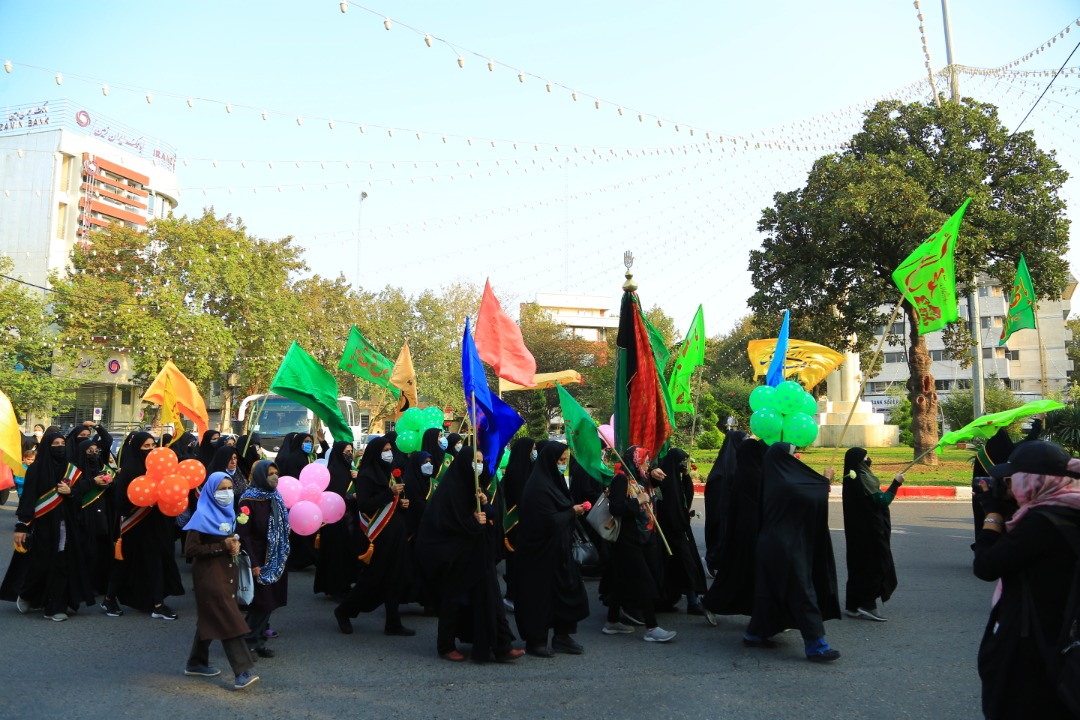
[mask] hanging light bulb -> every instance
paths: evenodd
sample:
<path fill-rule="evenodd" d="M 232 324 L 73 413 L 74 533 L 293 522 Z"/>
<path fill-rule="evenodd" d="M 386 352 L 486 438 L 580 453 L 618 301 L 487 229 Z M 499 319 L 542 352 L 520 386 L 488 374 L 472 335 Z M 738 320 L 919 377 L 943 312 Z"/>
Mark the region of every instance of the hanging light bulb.
<path fill-rule="evenodd" d="M 348 3 L 343 0 L 343 1 L 339 3 L 339 6 L 340 10 L 343 14 L 346 13 L 348 7 Z"/>
<path fill-rule="evenodd" d="M 384 21 L 384 26 L 387 31 L 391 30 L 391 26 L 392 24 L 390 18 L 386 17 Z"/>
<path fill-rule="evenodd" d="M 189 97 L 186 102 L 189 108 L 193 108 L 194 104 L 194 103 L 193 99 Z"/>
<path fill-rule="evenodd" d="M 601 105 L 600 101 L 597 98 L 594 103 L 596 109 L 599 110 Z"/>
<path fill-rule="evenodd" d="M 57 72 L 55 76 L 55 81 L 57 85 L 62 85 L 63 80 L 63 76 L 62 73 Z"/>
<path fill-rule="evenodd" d="M 148 104 L 152 104 L 153 98 L 152 92 L 147 91 L 145 98 Z"/>
<path fill-rule="evenodd" d="M 264 110 L 263 112 L 262 110 L 261 116 L 264 121 L 268 119 L 268 112 Z"/>
<path fill-rule="evenodd" d="M 102 88 L 101 89 L 104 96 L 108 96 L 109 92 L 109 87 L 107 84 L 103 84 Z"/>
<path fill-rule="evenodd" d="M 487 63 L 487 66 L 489 70 L 489 72 L 493 72 L 495 65 L 493 60 L 489 59 Z"/>
<path fill-rule="evenodd" d="M 231 104 L 226 103 L 228 104 L 225 105 L 225 109 L 227 113 L 231 113 L 232 112 L 232 108 Z"/>
<path fill-rule="evenodd" d="M 519 81 L 520 83 L 524 83 L 525 77 L 524 73 L 519 71 L 518 76 Z"/>
<path fill-rule="evenodd" d="M 548 93 L 552 93 L 553 86 L 551 82 L 547 82 L 546 85 L 546 89 Z"/>
<path fill-rule="evenodd" d="M 425 36 L 424 40 L 427 47 L 432 47 L 432 39 L 430 35 L 431 34 L 425 34 Z"/>
<path fill-rule="evenodd" d="M 328 122 L 328 126 L 330 130 L 334 129 L 334 122 L 331 118 Z"/>
<path fill-rule="evenodd" d="M 364 124 L 361 123 L 359 126 L 359 130 L 361 133 L 365 133 L 365 128 Z"/>
<path fill-rule="evenodd" d="M 297 115 L 296 122 L 298 126 L 301 126 L 302 124 L 302 117 L 298 116 Z"/>
<path fill-rule="evenodd" d="M 459 55 L 457 59 L 457 63 L 460 69 L 464 67 L 464 60 L 463 56 Z"/>
<path fill-rule="evenodd" d="M 622 107 L 620 105 L 617 109 L 618 114 L 621 116 L 625 115 L 624 114 L 624 111 Z"/>
<path fill-rule="evenodd" d="M 6 60 L 4 64 L 4 68 L 6 72 L 10 74 L 12 71 L 13 65 L 11 61 L 10 60 Z"/>
<path fill-rule="evenodd" d="M 643 122 L 644 118 L 644 115 L 640 113 L 638 115 L 639 122 Z"/>

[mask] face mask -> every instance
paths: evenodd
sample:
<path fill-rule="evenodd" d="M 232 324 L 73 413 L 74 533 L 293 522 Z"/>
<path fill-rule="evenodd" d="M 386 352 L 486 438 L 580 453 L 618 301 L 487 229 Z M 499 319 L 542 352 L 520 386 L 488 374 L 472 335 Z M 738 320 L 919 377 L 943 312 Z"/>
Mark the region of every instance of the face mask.
<path fill-rule="evenodd" d="M 558 464 L 557 467 L 559 474 L 564 475 L 566 472 L 568 466 L 565 464 Z"/>
<path fill-rule="evenodd" d="M 229 477 L 233 477 L 236 471 L 235 469 L 226 469 L 225 472 Z"/>
<path fill-rule="evenodd" d="M 392 450 L 386 450 L 381 453 L 380 457 L 384 462 L 389 463 L 393 461 L 393 454 Z"/>
<path fill-rule="evenodd" d="M 448 441 L 445 437 L 438 439 L 438 444 L 441 450 L 446 450 L 448 446 Z"/>
<path fill-rule="evenodd" d="M 421 465 L 421 470 L 424 475 L 431 475 L 433 472 L 433 463 L 428 462 Z"/>
<path fill-rule="evenodd" d="M 272 490 L 276 489 L 278 482 L 279 476 L 275 474 L 268 475 L 266 480 L 268 487 Z"/>
<path fill-rule="evenodd" d="M 455 452 L 459 452 L 462 450 L 463 444 L 459 443 L 455 445 Z"/>
<path fill-rule="evenodd" d="M 36 431 L 33 433 L 39 442 L 40 441 L 43 435 L 43 431 L 38 430 L 40 431 Z"/>
<path fill-rule="evenodd" d="M 229 505 L 233 500 L 233 492 L 230 488 L 229 490 L 219 490 L 214 493 L 214 498 L 217 503 L 223 507 Z"/>
<path fill-rule="evenodd" d="M 530 457 L 531 461 L 535 461 L 537 459 L 538 455 L 537 451 L 535 449 L 531 451 Z"/>
<path fill-rule="evenodd" d="M 304 442 L 302 445 L 302 450 L 306 453 L 310 453 L 312 449 L 313 445 L 311 442 Z"/>
<path fill-rule="evenodd" d="M 482 462 L 474 462 L 473 465 L 476 472 L 481 473 L 483 472 L 484 468 L 484 466 Z"/>
<path fill-rule="evenodd" d="M 51 446 L 49 449 L 50 457 L 55 460 L 62 460 L 66 458 L 66 446 Z"/>
<path fill-rule="evenodd" d="M 347 461 L 345 462 L 351 463 L 353 458 L 353 453 L 343 453 L 343 458 Z"/>

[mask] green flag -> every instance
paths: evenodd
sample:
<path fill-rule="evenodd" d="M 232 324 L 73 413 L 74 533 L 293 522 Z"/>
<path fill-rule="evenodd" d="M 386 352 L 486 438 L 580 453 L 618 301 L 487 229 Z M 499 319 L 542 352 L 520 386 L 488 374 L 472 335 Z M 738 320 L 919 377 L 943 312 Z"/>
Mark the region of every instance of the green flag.
<path fill-rule="evenodd" d="M 691 394 L 690 381 L 693 371 L 704 363 L 705 349 L 705 333 L 703 315 L 703 309 L 700 304 L 684 341 L 668 382 L 668 390 L 671 397 L 673 410 L 691 413 L 695 412 Z"/>
<path fill-rule="evenodd" d="M 372 383 L 385 388 L 391 392 L 396 400 L 400 396 L 400 390 L 391 384 L 390 379 L 393 367 L 393 363 L 375 349 L 354 325 L 350 330 L 350 334 L 338 367 Z"/>
<path fill-rule="evenodd" d="M 970 201 L 969 197 L 963 204 L 945 223 L 940 230 L 929 238 L 905 259 L 892 274 L 893 280 L 904 296 L 914 307 L 919 335 L 942 329 L 946 324 L 958 319 L 958 313 L 955 284 L 955 265 L 954 256 L 961 219 Z"/>
<path fill-rule="evenodd" d="M 334 377 L 294 340 L 286 354 L 270 386 L 271 391 L 290 399 L 311 410 L 328 428 L 336 440 L 354 440 L 352 430 L 343 416 L 338 404 L 338 386 Z"/>
<path fill-rule="evenodd" d="M 1032 281 L 1023 254 L 1021 254 L 1009 302 L 1009 307 L 1005 318 L 1003 330 L 998 346 L 1005 344 L 1013 332 L 1020 329 L 1028 328 L 1032 329 L 1036 328 L 1036 320 L 1034 302 L 1035 297 Z"/>
<path fill-rule="evenodd" d="M 559 397 L 566 435 L 570 448 L 580 465 L 592 476 L 607 486 L 614 474 L 604 463 L 602 457 L 602 445 L 595 422 L 568 392 L 560 385 L 556 385 Z"/>

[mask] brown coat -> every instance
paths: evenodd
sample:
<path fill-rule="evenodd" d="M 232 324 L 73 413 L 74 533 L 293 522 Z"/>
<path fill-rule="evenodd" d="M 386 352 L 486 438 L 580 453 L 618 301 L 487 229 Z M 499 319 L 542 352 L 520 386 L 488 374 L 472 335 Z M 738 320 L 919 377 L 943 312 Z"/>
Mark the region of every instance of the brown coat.
<path fill-rule="evenodd" d="M 251 559 L 253 568 L 262 566 L 266 560 L 268 548 L 267 536 L 271 511 L 270 502 L 253 498 L 245 498 L 241 504 L 250 510 L 249 521 L 245 524 L 238 524 L 237 531 L 240 537 L 241 546 Z M 287 605 L 288 583 L 288 573 L 284 572 L 278 581 L 268 585 L 263 584 L 256 578 L 254 585 L 254 597 L 248 608 L 258 612 L 270 612 Z"/>
<path fill-rule="evenodd" d="M 236 598 L 238 570 L 224 543 L 225 537 L 201 533 L 193 530 L 187 533 L 184 549 L 185 556 L 192 560 L 192 577 L 196 602 L 197 634 L 202 640 L 223 640 L 247 635 L 249 629 L 238 607 Z"/>

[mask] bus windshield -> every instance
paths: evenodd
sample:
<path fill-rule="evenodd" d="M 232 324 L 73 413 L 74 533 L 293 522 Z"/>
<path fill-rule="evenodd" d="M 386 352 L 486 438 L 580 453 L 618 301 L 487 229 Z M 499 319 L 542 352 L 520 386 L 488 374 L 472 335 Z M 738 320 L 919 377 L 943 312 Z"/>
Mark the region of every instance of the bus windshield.
<path fill-rule="evenodd" d="M 289 433 L 298 432 L 306 433 L 310 432 L 311 421 L 308 414 L 308 410 L 294 401 L 283 397 L 269 397 L 263 406 L 263 400 L 255 401 L 252 405 L 258 414 L 253 417 L 250 426 L 251 430 L 265 436 L 283 436 Z"/>

